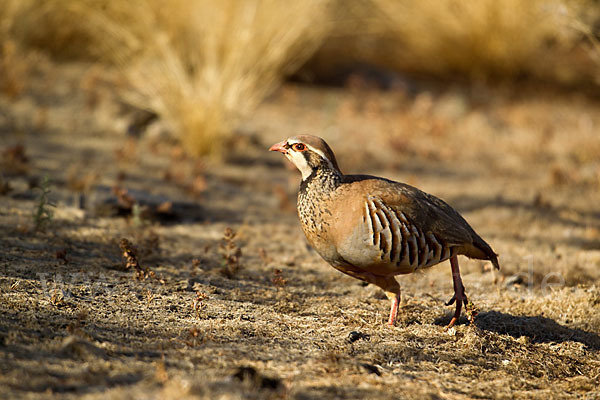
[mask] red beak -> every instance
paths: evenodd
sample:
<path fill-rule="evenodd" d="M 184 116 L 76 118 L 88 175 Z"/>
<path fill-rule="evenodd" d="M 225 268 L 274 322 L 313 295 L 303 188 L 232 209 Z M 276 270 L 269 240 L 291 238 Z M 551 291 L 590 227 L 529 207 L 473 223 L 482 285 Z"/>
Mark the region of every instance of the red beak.
<path fill-rule="evenodd" d="M 285 154 L 287 153 L 287 149 L 286 147 L 287 143 L 284 139 L 284 141 L 277 143 L 273 145 L 269 148 L 269 151 L 277 151 L 282 153 Z"/>

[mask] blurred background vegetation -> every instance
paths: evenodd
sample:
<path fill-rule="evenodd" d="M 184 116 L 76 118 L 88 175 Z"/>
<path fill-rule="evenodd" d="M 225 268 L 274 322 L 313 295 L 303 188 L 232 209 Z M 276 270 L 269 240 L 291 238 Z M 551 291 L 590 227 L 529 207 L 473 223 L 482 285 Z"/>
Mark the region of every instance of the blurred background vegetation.
<path fill-rule="evenodd" d="M 0 90 L 8 96 L 18 96 L 37 57 L 48 57 L 59 62 L 75 61 L 99 64 L 118 73 L 120 83 L 116 88 L 124 102 L 157 115 L 191 154 L 219 156 L 242 122 L 286 78 L 313 84 L 352 85 L 357 71 L 384 90 L 408 79 L 424 79 L 457 82 L 466 85 L 518 85 L 524 81 L 565 89 L 583 90 L 595 97 L 600 91 L 600 0 L 420 0 L 307 0 L 290 2 L 281 0 L 127 0 L 0 0 Z"/>

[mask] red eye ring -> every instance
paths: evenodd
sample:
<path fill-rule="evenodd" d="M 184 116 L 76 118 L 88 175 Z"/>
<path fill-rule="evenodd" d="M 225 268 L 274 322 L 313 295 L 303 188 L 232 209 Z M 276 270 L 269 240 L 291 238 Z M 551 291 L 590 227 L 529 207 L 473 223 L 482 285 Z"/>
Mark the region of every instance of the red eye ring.
<path fill-rule="evenodd" d="M 297 143 L 292 146 L 292 148 L 296 151 L 304 151 L 306 150 L 306 146 L 302 143 Z"/>

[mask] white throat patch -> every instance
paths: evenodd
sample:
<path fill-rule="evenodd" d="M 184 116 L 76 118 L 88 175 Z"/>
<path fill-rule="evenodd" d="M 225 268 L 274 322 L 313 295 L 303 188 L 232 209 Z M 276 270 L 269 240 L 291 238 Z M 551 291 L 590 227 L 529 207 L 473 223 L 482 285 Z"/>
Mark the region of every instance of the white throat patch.
<path fill-rule="evenodd" d="M 307 179 L 311 174 L 312 170 L 304 156 L 301 152 L 298 152 L 291 150 L 286 153 L 286 157 L 296 166 L 301 173 L 303 181 Z"/>

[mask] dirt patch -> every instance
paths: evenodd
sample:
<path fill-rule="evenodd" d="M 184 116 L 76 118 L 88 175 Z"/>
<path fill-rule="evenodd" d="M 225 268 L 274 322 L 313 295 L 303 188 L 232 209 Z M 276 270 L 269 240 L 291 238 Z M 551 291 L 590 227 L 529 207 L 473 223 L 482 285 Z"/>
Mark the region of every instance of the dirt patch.
<path fill-rule="evenodd" d="M 232 146 L 227 165 L 187 159 L 179 146 L 163 138 L 158 121 L 139 137 L 126 134 L 132 113 L 112 98 L 109 85 L 83 90 L 77 85 L 87 74 L 85 66 L 47 66 L 17 100 L 1 99 L 3 195 L 0 199 L 0 354 L 0 396 L 7 398 L 132 398 L 446 398 L 593 398 L 600 395 L 600 291 L 596 284 L 600 274 L 600 151 L 598 102 L 572 94 L 535 93 L 524 89 L 518 96 L 494 89 L 481 93 L 419 88 L 416 93 L 322 90 L 288 86 L 261 107 Z M 416 185 L 452 203 L 500 255 L 502 270 L 497 274 L 481 261 L 460 259 L 466 290 L 481 312 L 471 327 L 463 318 L 453 331 L 443 332 L 453 310 L 443 305 L 452 293 L 449 265 L 443 264 L 428 271 L 399 278 L 404 299 L 396 328 L 385 327 L 388 305 L 379 289 L 364 285 L 331 269 L 306 244 L 295 214 L 295 192 L 300 178 L 276 155 L 267 153 L 268 145 L 303 131 L 326 136 L 345 172 L 377 174 Z M 40 184 L 49 177 L 48 220 L 36 228 L 33 213 L 40 205 Z M 143 273 L 128 266 L 119 242 L 125 237 L 131 244 Z M 52 86 L 41 77 L 54 77 Z M 85 98 L 94 95 L 93 107 Z"/>

